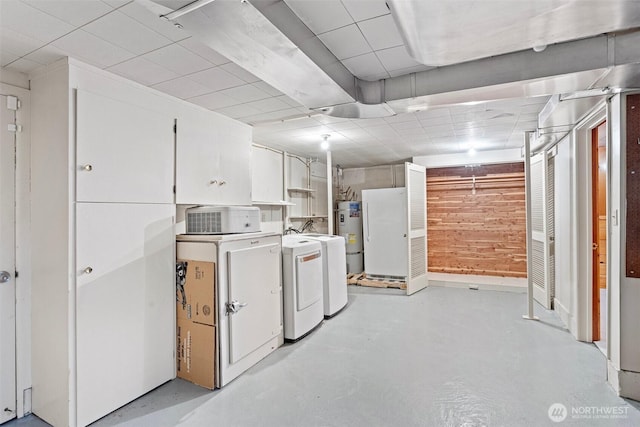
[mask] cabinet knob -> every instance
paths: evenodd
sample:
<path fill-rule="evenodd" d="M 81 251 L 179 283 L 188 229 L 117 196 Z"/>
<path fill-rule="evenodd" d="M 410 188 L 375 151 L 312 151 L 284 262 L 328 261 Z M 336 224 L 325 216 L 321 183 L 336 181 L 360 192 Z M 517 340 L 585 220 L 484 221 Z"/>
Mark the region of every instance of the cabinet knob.
<path fill-rule="evenodd" d="M 219 184 L 219 186 L 225 185 L 226 183 L 226 181 L 222 180 L 224 181 L 220 181 Z"/>
<path fill-rule="evenodd" d="M 216 180 L 212 180 L 208 183 L 211 185 L 213 185 L 217 183 L 219 182 Z"/>
<path fill-rule="evenodd" d="M 86 274 L 88 274 L 92 273 L 93 270 L 92 267 L 89 266 L 87 267 L 82 271 Z"/>
<path fill-rule="evenodd" d="M 81 165 L 81 169 L 85 171 L 92 171 L 93 168 L 91 164 L 87 164 L 82 166 Z"/>

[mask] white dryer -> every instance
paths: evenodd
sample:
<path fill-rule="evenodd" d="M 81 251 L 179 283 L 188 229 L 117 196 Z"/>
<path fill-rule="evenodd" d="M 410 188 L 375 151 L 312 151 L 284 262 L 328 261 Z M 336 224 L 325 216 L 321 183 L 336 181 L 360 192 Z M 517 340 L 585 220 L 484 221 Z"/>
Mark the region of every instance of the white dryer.
<path fill-rule="evenodd" d="M 323 302 L 322 246 L 320 242 L 295 236 L 285 235 L 282 240 L 283 264 L 284 330 L 284 337 L 288 340 L 297 340 L 303 337 L 321 323 L 324 317 Z"/>
<path fill-rule="evenodd" d="M 298 236 L 318 241 L 322 244 L 323 274 L 323 287 L 324 315 L 326 319 L 336 314 L 346 306 L 348 300 L 347 289 L 346 253 L 345 249 L 346 243 L 344 237 L 340 236 L 320 234 L 306 234 Z"/>

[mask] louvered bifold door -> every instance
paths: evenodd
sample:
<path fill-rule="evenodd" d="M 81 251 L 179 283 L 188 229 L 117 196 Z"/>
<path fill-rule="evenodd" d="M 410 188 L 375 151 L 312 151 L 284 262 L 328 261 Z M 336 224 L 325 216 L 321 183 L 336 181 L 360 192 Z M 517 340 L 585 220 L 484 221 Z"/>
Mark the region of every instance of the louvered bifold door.
<path fill-rule="evenodd" d="M 530 257 L 532 264 L 533 287 L 535 300 L 548 309 L 552 308 L 553 293 L 550 278 L 549 246 L 548 221 L 547 215 L 549 206 L 547 204 L 549 199 L 547 184 L 549 180 L 548 173 L 548 157 L 546 151 L 531 157 L 531 210 L 532 244 Z"/>
<path fill-rule="evenodd" d="M 408 218 L 407 222 L 408 262 L 407 289 L 407 294 L 410 295 L 422 289 L 428 285 L 427 272 L 427 231 L 426 226 L 427 222 L 426 217 L 426 168 L 415 164 L 405 163 L 405 179 L 407 199 L 407 212 Z"/>

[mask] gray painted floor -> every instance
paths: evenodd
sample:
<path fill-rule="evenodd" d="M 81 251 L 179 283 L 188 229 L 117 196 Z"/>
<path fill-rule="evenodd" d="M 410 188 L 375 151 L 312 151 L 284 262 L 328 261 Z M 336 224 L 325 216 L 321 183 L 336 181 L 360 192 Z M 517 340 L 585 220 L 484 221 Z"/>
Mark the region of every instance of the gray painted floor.
<path fill-rule="evenodd" d="M 431 287 L 409 298 L 394 290 L 349 287 L 349 307 L 298 343 L 285 345 L 223 389 L 212 393 L 180 380 L 171 381 L 123 408 L 96 422 L 95 426 L 311 426 L 542 426 L 549 425 L 640 426 L 640 403 L 619 398 L 606 383 L 606 364 L 604 356 L 594 345 L 577 342 L 563 327 L 555 314 L 536 307 L 540 322 L 522 320 L 526 305 L 526 294 Z M 568 410 L 568 417 L 561 423 L 553 423 L 548 415 L 549 406 L 561 402 Z M 617 419 L 594 418 L 583 414 L 594 407 L 601 411 L 614 407 L 623 414 Z M 8 423 L 8 427 L 45 425 L 33 416 L 21 421 Z M 573 410 L 583 413 L 580 419 L 572 417 Z"/>

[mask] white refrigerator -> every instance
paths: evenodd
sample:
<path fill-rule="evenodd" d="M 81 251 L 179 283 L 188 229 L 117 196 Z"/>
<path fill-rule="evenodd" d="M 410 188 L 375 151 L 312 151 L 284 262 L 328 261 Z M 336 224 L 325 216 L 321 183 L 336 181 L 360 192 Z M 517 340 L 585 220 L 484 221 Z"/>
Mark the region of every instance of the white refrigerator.
<path fill-rule="evenodd" d="M 364 267 L 368 277 L 374 277 L 406 280 L 408 265 L 407 219 L 407 205 L 406 188 L 396 188 L 362 190 L 363 216 Z"/>

